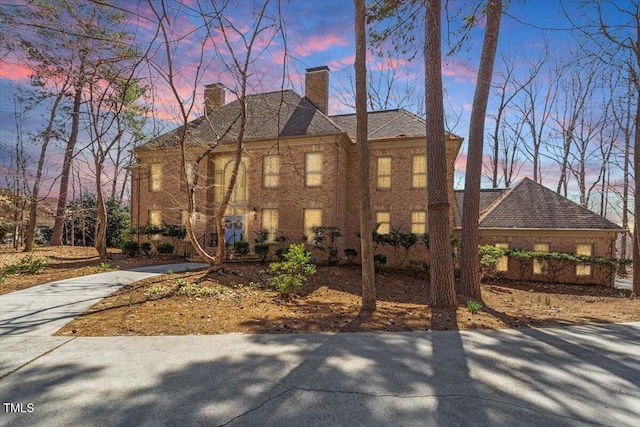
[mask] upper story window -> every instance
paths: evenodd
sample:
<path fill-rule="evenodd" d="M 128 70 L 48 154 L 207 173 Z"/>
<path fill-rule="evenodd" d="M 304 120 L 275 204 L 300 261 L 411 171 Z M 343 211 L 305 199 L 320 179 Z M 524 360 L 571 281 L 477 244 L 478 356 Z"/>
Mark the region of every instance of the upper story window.
<path fill-rule="evenodd" d="M 161 191 L 162 189 L 163 171 L 161 163 L 152 163 L 150 170 L 150 191 Z"/>
<path fill-rule="evenodd" d="M 496 266 L 496 271 L 499 272 L 507 272 L 508 270 L 508 258 L 505 254 L 505 256 L 500 257 Z M 509 249 L 509 243 L 497 243 L 496 242 L 495 247 L 499 249 Z"/>
<path fill-rule="evenodd" d="M 323 154 L 322 152 L 311 152 L 305 154 L 305 185 L 308 187 L 316 187 L 322 185 Z"/>
<path fill-rule="evenodd" d="M 533 274 L 547 274 L 549 271 L 549 265 L 548 261 L 544 260 L 539 260 L 534 258 L 533 263 Z M 550 252 L 550 243 L 534 243 L 534 252 Z"/>
<path fill-rule="evenodd" d="M 216 169 L 215 184 L 215 200 L 218 202 L 222 201 L 232 178 L 235 164 L 235 160 L 230 160 L 220 169 Z M 242 203 L 247 201 L 248 195 L 248 190 L 246 172 L 246 167 L 243 160 L 238 166 L 238 167 L 235 183 L 229 203 Z"/>
<path fill-rule="evenodd" d="M 379 234 L 390 234 L 390 211 L 376 211 L 376 223 L 377 227 L 376 232 Z"/>
<path fill-rule="evenodd" d="M 414 155 L 412 163 L 412 188 L 425 188 L 427 184 L 427 166 L 426 155 Z"/>
<path fill-rule="evenodd" d="M 266 155 L 263 159 L 263 186 L 266 188 L 278 187 L 279 183 L 279 174 L 280 164 L 278 155 Z"/>
<path fill-rule="evenodd" d="M 576 254 L 589 257 L 593 256 L 593 245 L 589 244 L 578 244 L 576 247 Z M 580 263 L 576 265 L 576 276 L 590 276 L 592 272 L 591 269 L 591 264 L 585 263 Z"/>
<path fill-rule="evenodd" d="M 391 157 L 377 157 L 377 189 L 391 189 Z"/>

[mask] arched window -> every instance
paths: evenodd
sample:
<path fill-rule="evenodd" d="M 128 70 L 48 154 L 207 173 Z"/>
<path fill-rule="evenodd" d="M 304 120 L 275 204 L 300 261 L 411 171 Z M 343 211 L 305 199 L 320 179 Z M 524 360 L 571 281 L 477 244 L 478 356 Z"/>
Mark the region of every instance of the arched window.
<path fill-rule="evenodd" d="M 236 181 L 230 201 L 230 203 L 245 202 L 247 201 L 247 191 L 246 168 L 244 162 L 241 162 L 238 168 Z M 221 196 L 223 196 L 225 194 L 233 172 L 234 166 L 234 162 L 233 160 L 226 163 L 223 174 L 223 183 Z M 222 197 L 219 198 L 222 200 Z"/>

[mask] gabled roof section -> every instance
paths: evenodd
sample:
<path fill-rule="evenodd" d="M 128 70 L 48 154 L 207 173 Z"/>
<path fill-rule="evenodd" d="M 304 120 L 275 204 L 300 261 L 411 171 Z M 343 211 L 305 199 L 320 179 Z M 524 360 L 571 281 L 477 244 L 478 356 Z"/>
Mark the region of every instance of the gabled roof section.
<path fill-rule="evenodd" d="M 620 226 L 537 183 L 528 178 L 524 178 L 509 190 L 481 190 L 481 205 L 480 228 L 509 229 L 560 229 L 623 230 Z M 456 226 L 461 225 L 462 207 L 462 192 L 456 192 Z M 483 198 L 486 210 L 483 214 Z M 489 202 L 493 197 L 493 202 Z"/>
<path fill-rule="evenodd" d="M 343 133 L 341 129 L 305 98 L 301 97 L 292 90 L 281 91 L 250 95 L 246 97 L 247 107 L 247 124 L 244 137 L 246 141 L 273 139 L 284 137 L 314 135 L 321 135 Z M 223 134 L 229 129 L 231 130 L 222 138 L 223 142 L 236 141 L 240 127 L 240 101 L 235 100 L 214 111 L 206 117 L 202 116 L 188 123 L 187 128 L 188 135 L 187 144 L 192 145 L 208 144 L 216 140 L 216 134 Z M 153 149 L 177 146 L 179 142 L 179 137 L 182 126 L 158 137 L 139 147 L 138 150 Z"/>
<path fill-rule="evenodd" d="M 368 112 L 368 140 L 383 139 L 401 137 L 426 137 L 426 123 L 424 119 L 403 109 L 387 110 Z M 350 138 L 356 139 L 356 114 L 347 114 L 343 115 L 335 115 L 330 117 L 337 125 L 346 131 Z"/>

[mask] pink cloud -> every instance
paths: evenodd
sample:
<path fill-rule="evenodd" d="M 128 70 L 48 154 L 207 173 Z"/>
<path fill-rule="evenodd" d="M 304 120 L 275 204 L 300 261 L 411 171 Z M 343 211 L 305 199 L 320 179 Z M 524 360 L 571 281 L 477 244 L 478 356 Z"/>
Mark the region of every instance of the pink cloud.
<path fill-rule="evenodd" d="M 443 79 L 448 77 L 453 78 L 454 83 L 471 83 L 475 84 L 477 77 L 476 72 L 468 64 L 464 64 L 456 62 L 444 62 L 443 65 Z"/>
<path fill-rule="evenodd" d="M 330 50 L 336 47 L 343 47 L 351 45 L 351 40 L 344 37 L 320 34 L 307 37 L 302 41 L 294 42 L 292 48 L 292 52 L 301 57 L 305 57 L 317 52 L 322 52 Z"/>
<path fill-rule="evenodd" d="M 28 82 L 32 73 L 32 70 L 24 65 L 2 61 L 0 64 L 0 78 L 5 78 L 15 82 Z"/>

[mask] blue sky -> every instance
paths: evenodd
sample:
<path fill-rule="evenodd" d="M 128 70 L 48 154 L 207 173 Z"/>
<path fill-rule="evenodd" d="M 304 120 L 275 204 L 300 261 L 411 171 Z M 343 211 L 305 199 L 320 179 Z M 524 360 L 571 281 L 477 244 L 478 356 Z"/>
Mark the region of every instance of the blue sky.
<path fill-rule="evenodd" d="M 258 92 L 291 88 L 302 94 L 304 68 L 327 65 L 331 68 L 330 87 L 330 114 L 353 112 L 350 106 L 354 53 L 353 19 L 354 11 L 352 2 L 344 0 L 295 0 L 282 3 L 283 20 L 286 27 L 287 69 L 288 79 L 282 83 L 282 67 L 285 42 L 277 37 L 256 63 L 253 71 L 260 82 L 251 89 Z M 571 26 L 559 2 L 555 0 L 530 0 L 526 2 L 511 0 L 503 17 L 499 42 L 499 52 L 516 57 L 516 62 L 524 67 L 526 61 L 537 57 L 546 43 L 559 60 L 566 56 L 571 46 Z M 443 69 L 446 94 L 445 106 L 449 114 L 448 125 L 454 133 L 466 138 L 468 131 L 468 123 L 475 84 L 475 77 L 483 31 L 481 26 L 472 32 L 472 38 L 455 54 L 445 59 Z M 0 60 L 0 152 L 0 163 L 15 143 L 16 135 L 13 114 L 13 97 L 22 92 L 27 82 L 28 70 L 16 56 L 8 55 Z M 410 98 L 398 102 L 407 109 L 421 113 L 421 92 L 423 77 L 423 62 L 420 57 L 408 62 L 400 55 L 389 58 L 380 58 L 372 54 L 370 58 L 370 71 L 375 77 L 392 64 L 397 65 L 397 78 L 394 82 L 394 90 L 399 98 Z M 193 63 L 196 57 L 193 49 L 200 44 L 196 33 L 180 45 L 179 63 L 184 77 L 182 87 L 185 100 L 193 83 Z M 118 2 L 120 6 L 140 15 L 137 37 L 142 42 L 152 34 L 153 26 L 146 18 L 151 18 L 148 4 L 131 0 Z M 221 81 L 232 87 L 230 76 L 214 62 L 206 71 L 198 87 L 196 98 L 201 100 L 203 84 Z M 244 25 L 243 15 L 253 3 L 235 0 L 227 10 L 228 16 L 238 25 Z M 42 125 L 43 110 L 35 110 L 27 113 L 27 119 L 23 125 L 26 132 L 37 131 Z M 155 89 L 155 103 L 161 108 L 171 102 L 167 88 L 159 83 Z M 61 147 L 52 147 L 49 165 L 49 180 L 56 174 L 61 156 Z M 577 20 L 590 11 L 576 6 L 574 1 L 566 1 L 562 4 L 569 14 Z M 185 34 L 195 24 L 186 9 L 175 15 Z M 465 1 L 450 1 L 451 10 L 464 9 Z M 462 155 L 455 185 L 460 186 L 464 159 Z M 35 159 L 39 147 L 29 146 L 31 156 Z M 496 73 L 501 71 L 501 61 L 496 62 Z M 160 116 L 171 117 L 171 111 L 166 111 Z M 196 0 L 184 2 L 190 7 Z M 391 102 L 390 108 L 398 106 Z"/>

